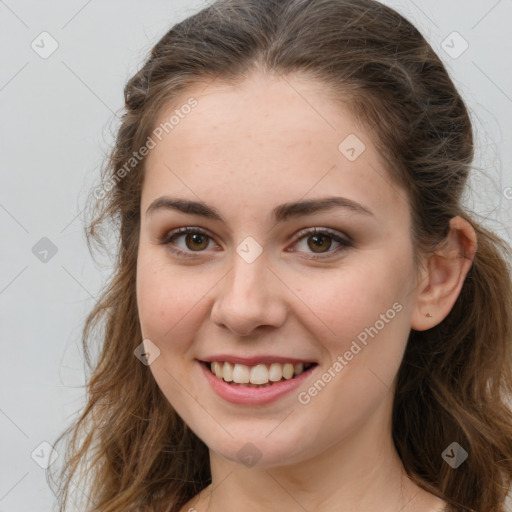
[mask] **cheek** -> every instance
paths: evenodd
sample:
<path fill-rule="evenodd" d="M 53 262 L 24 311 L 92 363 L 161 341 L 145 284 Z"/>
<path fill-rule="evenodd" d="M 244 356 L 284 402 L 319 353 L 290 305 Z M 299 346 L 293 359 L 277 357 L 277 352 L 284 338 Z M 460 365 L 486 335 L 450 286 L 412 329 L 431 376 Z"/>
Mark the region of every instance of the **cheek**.
<path fill-rule="evenodd" d="M 165 258 L 154 256 L 141 252 L 137 265 L 137 304 L 143 337 L 148 338 L 159 347 L 163 359 L 171 363 L 176 360 L 171 357 L 177 354 L 184 354 L 192 344 L 198 329 L 207 313 L 205 309 L 208 305 L 208 295 L 213 289 L 218 278 L 217 274 L 196 267 L 180 268 L 165 261 Z"/>
<path fill-rule="evenodd" d="M 185 318 L 193 309 L 193 305 L 197 300 L 185 281 L 173 268 L 164 264 L 141 252 L 137 264 L 137 280 L 136 284 L 137 296 L 137 304 L 143 337 L 150 339 L 163 350 L 167 345 L 175 346 L 164 342 L 176 337 L 181 328 L 180 321 Z"/>
<path fill-rule="evenodd" d="M 329 343 L 331 356 L 348 347 L 353 339 L 377 322 L 377 327 L 382 331 L 383 321 L 388 331 L 388 326 L 403 321 L 399 316 L 406 317 L 397 313 L 397 309 L 405 310 L 406 304 L 402 303 L 407 297 L 407 282 L 412 283 L 410 264 L 405 258 L 369 258 L 340 267 L 339 271 L 333 269 L 323 274 L 317 273 L 306 274 L 298 279 L 295 275 L 296 288 L 295 292 L 310 312 L 311 324 L 316 320 L 318 326 L 317 335 L 333 342 Z M 308 319 L 308 313 L 304 318 Z"/>
<path fill-rule="evenodd" d="M 339 277 L 331 282 L 329 295 L 318 294 L 316 302 L 320 316 L 334 333 L 319 339 L 328 350 L 330 360 L 316 382 L 309 387 L 301 390 L 300 401 L 310 417 L 323 417 L 322 424 L 309 424 L 305 427 L 311 436 L 323 436 L 326 443 L 334 442 L 340 431 L 348 433 L 380 406 L 391 391 L 395 377 L 402 361 L 410 329 L 407 305 L 404 301 L 403 282 L 397 276 L 407 279 L 407 262 L 403 260 L 393 265 L 377 262 L 364 268 L 354 268 L 344 273 L 340 271 Z"/>
<path fill-rule="evenodd" d="M 364 382 L 373 381 L 378 386 L 390 387 L 402 360 L 410 329 L 409 305 L 410 299 L 409 289 L 413 281 L 411 261 L 406 257 L 397 254 L 392 257 L 383 259 L 359 272 L 354 284 L 361 291 L 351 300 L 347 300 L 345 318 L 349 327 L 347 333 L 349 337 L 345 338 L 343 355 L 345 360 L 350 360 L 349 365 L 355 369 Z"/>

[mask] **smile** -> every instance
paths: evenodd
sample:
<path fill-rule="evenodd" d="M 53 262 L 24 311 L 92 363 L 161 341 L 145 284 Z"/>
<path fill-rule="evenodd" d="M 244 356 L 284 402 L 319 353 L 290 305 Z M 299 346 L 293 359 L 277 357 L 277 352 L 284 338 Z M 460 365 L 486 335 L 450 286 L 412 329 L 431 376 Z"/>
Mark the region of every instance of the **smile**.
<path fill-rule="evenodd" d="M 213 361 L 204 363 L 208 366 L 211 373 L 225 382 L 235 385 L 244 385 L 247 387 L 263 387 L 270 386 L 274 383 L 285 380 L 290 380 L 300 375 L 311 367 L 316 363 L 280 363 L 276 362 L 269 364 L 258 364 L 251 366 L 236 363 L 236 365 L 226 361 Z"/>
<path fill-rule="evenodd" d="M 315 362 L 300 361 L 288 362 L 283 358 L 282 362 L 272 361 L 264 361 L 255 359 L 245 362 L 253 364 L 245 364 L 233 361 L 223 361 L 221 356 L 218 360 L 212 361 L 196 360 L 199 368 L 211 390 L 222 399 L 237 405 L 254 406 L 267 405 L 295 392 L 311 378 L 312 374 L 319 365 Z"/>

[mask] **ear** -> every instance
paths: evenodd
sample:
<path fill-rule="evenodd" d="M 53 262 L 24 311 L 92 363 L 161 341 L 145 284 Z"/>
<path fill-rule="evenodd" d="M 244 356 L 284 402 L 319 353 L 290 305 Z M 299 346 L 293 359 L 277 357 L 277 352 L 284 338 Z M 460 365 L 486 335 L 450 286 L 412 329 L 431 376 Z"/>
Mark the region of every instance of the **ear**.
<path fill-rule="evenodd" d="M 477 248 L 477 237 L 475 231 L 469 222 L 458 216 L 451 219 L 449 232 L 439 248 L 427 259 L 425 269 L 421 272 L 418 286 L 416 290 L 416 302 L 411 319 L 411 328 L 418 331 L 430 329 L 444 320 L 453 307 L 459 295 L 468 272 L 471 267 Z"/>

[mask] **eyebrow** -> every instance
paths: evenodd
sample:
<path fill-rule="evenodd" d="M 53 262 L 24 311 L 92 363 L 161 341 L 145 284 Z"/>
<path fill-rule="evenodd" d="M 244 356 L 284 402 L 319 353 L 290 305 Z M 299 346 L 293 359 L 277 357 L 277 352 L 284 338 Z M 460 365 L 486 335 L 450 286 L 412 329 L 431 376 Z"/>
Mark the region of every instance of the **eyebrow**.
<path fill-rule="evenodd" d="M 315 213 L 331 210 L 335 208 L 343 208 L 348 209 L 356 213 L 367 215 L 374 215 L 370 209 L 355 201 L 341 197 L 327 197 L 318 199 L 304 200 L 282 204 L 275 207 L 272 212 L 273 219 L 277 222 L 283 222 L 287 220 Z M 161 196 L 153 201 L 146 210 L 146 216 L 160 210 L 171 210 L 181 212 L 187 214 L 191 214 L 226 223 L 219 211 L 214 207 L 207 204 L 201 201 L 190 200 L 181 198 L 174 198 L 167 196 Z"/>

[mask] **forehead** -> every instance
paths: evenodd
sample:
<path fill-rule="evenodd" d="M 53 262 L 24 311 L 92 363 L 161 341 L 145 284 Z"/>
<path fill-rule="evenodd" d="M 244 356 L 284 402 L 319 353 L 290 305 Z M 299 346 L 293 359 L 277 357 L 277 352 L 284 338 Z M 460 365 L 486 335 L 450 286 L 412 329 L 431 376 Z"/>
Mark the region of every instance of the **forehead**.
<path fill-rule="evenodd" d="M 298 199 L 306 195 L 319 196 L 343 194 L 363 203 L 372 202 L 376 210 L 387 211 L 403 192 L 392 181 L 384 167 L 384 160 L 373 145 L 367 132 L 340 102 L 334 104 L 325 85 L 302 78 L 276 78 L 257 74 L 235 85 L 217 82 L 189 89 L 160 112 L 155 127 L 167 127 L 148 156 L 145 165 L 146 176 L 143 191 L 143 203 L 148 203 L 160 193 L 178 192 L 189 197 L 218 198 L 219 210 L 229 194 L 236 196 L 229 199 L 268 208 L 272 205 Z M 190 98 L 194 98 L 194 108 L 184 108 Z"/>
<path fill-rule="evenodd" d="M 181 146 L 211 146 L 213 142 L 222 142 L 222 147 L 239 144 L 243 139 L 252 138 L 268 146 L 285 142 L 291 145 L 305 142 L 300 138 L 307 138 L 310 143 L 312 133 L 318 133 L 315 139 L 324 138 L 326 144 L 337 141 L 342 134 L 350 114 L 339 104 L 335 105 L 327 94 L 331 92 L 326 85 L 313 80 L 299 77 L 291 78 L 270 76 L 254 73 L 249 77 L 234 84 L 218 81 L 203 85 L 197 85 L 189 89 L 161 110 L 155 125 L 163 127 L 173 116 L 175 125 L 162 134 L 164 138 L 171 133 L 179 136 Z M 357 120 L 350 118 L 350 125 L 362 133 L 363 128 L 355 125 Z M 197 104 L 191 109 L 187 108 L 187 104 L 192 97 Z M 237 136 L 222 139 L 225 133 Z M 341 111 L 344 118 L 342 123 L 339 117 Z M 175 114 L 179 114 L 179 120 Z"/>

